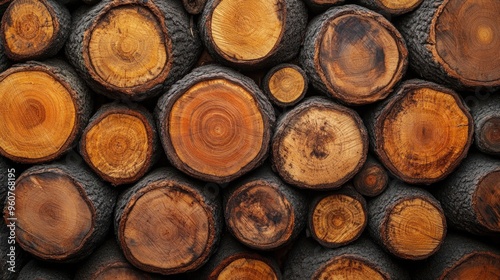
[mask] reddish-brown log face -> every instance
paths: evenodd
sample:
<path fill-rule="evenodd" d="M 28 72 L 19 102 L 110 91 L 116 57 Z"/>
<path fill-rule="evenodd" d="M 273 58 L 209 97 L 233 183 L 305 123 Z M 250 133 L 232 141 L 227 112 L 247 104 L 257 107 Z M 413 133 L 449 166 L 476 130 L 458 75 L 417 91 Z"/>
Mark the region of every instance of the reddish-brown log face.
<path fill-rule="evenodd" d="M 17 238 L 23 249 L 39 257 L 54 260 L 60 260 L 78 251 L 83 245 L 94 229 L 93 219 L 94 213 L 93 207 L 89 203 L 81 194 L 82 190 L 69 176 L 55 172 L 44 172 L 26 177 L 22 177 L 17 181 L 16 198 Z"/>
<path fill-rule="evenodd" d="M 479 133 L 479 137 L 482 141 L 483 145 L 485 145 L 489 150 L 494 151 L 500 153 L 500 118 L 495 117 L 488 119 L 477 133 Z"/>
<path fill-rule="evenodd" d="M 263 118 L 254 96 L 241 86 L 233 82 L 222 79 L 213 79 L 198 83 L 192 86 L 180 97 L 176 100 L 169 114 L 168 131 L 171 142 L 176 154 L 181 162 L 197 173 L 205 174 L 221 178 L 233 176 L 250 163 L 254 161 L 266 143 L 264 135 L 266 130 Z"/>
<path fill-rule="evenodd" d="M 385 280 L 390 279 L 383 274 L 371 265 L 362 260 L 358 259 L 354 257 L 347 256 L 345 257 L 337 257 L 331 260 L 326 264 L 322 268 L 316 272 L 312 279 L 356 279 Z"/>
<path fill-rule="evenodd" d="M 474 204 L 475 211 L 478 215 L 478 219 L 480 223 L 490 230 L 496 232 L 500 232 L 500 171 L 496 171 L 489 174 L 484 177 L 479 184 L 474 194 L 472 203 Z"/>
<path fill-rule="evenodd" d="M 170 53 L 169 42 L 166 42 L 161 22 L 151 10 L 145 7 L 132 5 L 115 7 L 104 14 L 97 20 L 94 28 L 85 34 L 85 47 L 84 58 L 88 63 L 91 76 L 100 83 L 114 89 L 122 91 L 142 92 L 150 89 L 165 80 L 170 68 Z"/>
<path fill-rule="evenodd" d="M 217 271 L 209 279 L 226 280 L 254 279 L 265 280 L 275 280 L 279 279 L 276 273 L 273 268 L 266 263 L 260 260 L 256 259 L 240 257 L 232 259 L 221 271 Z"/>
<path fill-rule="evenodd" d="M 227 202 L 226 210 L 228 225 L 238 239 L 250 246 L 266 249 L 268 247 L 276 248 L 288 241 L 292 232 L 295 221 L 294 214 L 289 201 L 274 188 L 268 184 L 261 184 L 257 183 L 249 184 L 235 192 Z"/>
<path fill-rule="evenodd" d="M 496 85 L 500 85 L 500 57 L 498 53 L 500 45 L 500 2 L 496 0 L 451 0 L 444 1 L 438 16 L 434 18 L 430 33 L 430 38 L 433 54 L 439 62 L 452 77 L 458 78 L 466 84 Z"/>
<path fill-rule="evenodd" d="M 93 276 L 95 280 L 113 280 L 117 279 L 132 280 L 140 280 L 147 279 L 144 273 L 132 267 L 127 263 L 116 263 L 106 267 Z"/>
<path fill-rule="evenodd" d="M 443 212 L 432 204 L 425 200 L 420 198 L 414 198 L 412 199 L 404 200 L 393 207 L 383 227 L 383 234 L 382 239 L 387 240 L 390 250 L 398 256 L 410 257 L 414 259 L 421 259 L 430 255 L 437 250 L 443 241 L 446 230 L 446 223 Z"/>
<path fill-rule="evenodd" d="M 75 136 L 77 113 L 74 102 L 67 88 L 54 77 L 46 72 L 40 71 L 7 70 L 0 80 L 0 103 L 4 109 L 0 110 L 0 152 L 10 158 L 20 159 L 30 162 L 42 161 L 48 158 L 52 158 L 68 147 Z"/>
<path fill-rule="evenodd" d="M 452 268 L 445 272 L 445 274 L 440 277 L 439 280 L 468 279 L 498 279 L 500 276 L 500 256 L 487 253 L 476 253 L 478 254 L 468 255 L 457 262 L 458 264 Z"/>

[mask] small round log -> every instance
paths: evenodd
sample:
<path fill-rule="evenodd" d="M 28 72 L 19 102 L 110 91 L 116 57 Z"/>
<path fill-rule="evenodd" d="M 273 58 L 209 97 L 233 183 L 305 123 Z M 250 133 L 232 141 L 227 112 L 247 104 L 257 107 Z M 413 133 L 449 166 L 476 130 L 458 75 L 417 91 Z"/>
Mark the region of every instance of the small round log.
<path fill-rule="evenodd" d="M 369 155 L 365 163 L 359 172 L 354 176 L 353 181 L 353 185 L 356 190 L 361 194 L 368 197 L 374 197 L 382 193 L 386 188 L 389 182 L 389 175 L 387 169 L 373 156 Z"/>
<path fill-rule="evenodd" d="M 0 74 L 0 103 L 5 110 L 0 110 L 0 154 L 14 161 L 25 163 L 40 163 L 54 160 L 69 150 L 75 145 L 89 118 L 92 108 L 90 94 L 85 85 L 70 66 L 61 60 L 50 60 L 52 61 L 38 62 L 33 61 L 15 65 Z"/>
<path fill-rule="evenodd" d="M 13 1 L 4 13 L 2 18 L 1 25 L 0 36 L 5 48 L 5 53 L 11 60 L 18 61 L 22 61 L 34 59 L 39 60 L 45 59 L 53 56 L 61 50 L 69 34 L 71 23 L 71 17 L 69 12 L 66 7 L 54 0 L 24 0 L 20 1 Z"/>
<path fill-rule="evenodd" d="M 302 102 L 297 106 L 283 115 L 279 121 L 272 140 L 272 156 L 273 168 L 285 182 L 301 188 L 314 189 L 335 189 L 340 187 L 354 176 L 360 170 L 366 159 L 368 147 L 368 136 L 365 127 L 357 113 L 351 109 L 337 104 L 325 98 L 319 97 L 313 97 Z"/>
<path fill-rule="evenodd" d="M 281 107 L 293 106 L 302 100 L 308 89 L 308 79 L 304 71 L 299 66 L 292 64 L 281 64 L 274 67 L 267 73 L 262 82 L 262 86 L 263 90 L 274 104 Z"/>
<path fill-rule="evenodd" d="M 486 98 L 479 100 L 470 106 L 472 116 L 474 120 L 475 145 L 481 152 L 497 156 L 500 156 L 500 96 L 497 92 L 496 95 L 491 95 Z"/>
<path fill-rule="evenodd" d="M 355 5 L 343 5 L 328 10 L 311 21 L 308 26 L 304 43 L 299 59 L 303 68 L 311 80 L 313 86 L 320 91 L 347 104 L 356 105 L 368 104 L 386 98 L 392 90 L 396 83 L 400 81 L 406 70 L 407 62 L 407 50 L 404 42 L 398 30 L 387 20 L 383 16 L 365 8 Z"/>

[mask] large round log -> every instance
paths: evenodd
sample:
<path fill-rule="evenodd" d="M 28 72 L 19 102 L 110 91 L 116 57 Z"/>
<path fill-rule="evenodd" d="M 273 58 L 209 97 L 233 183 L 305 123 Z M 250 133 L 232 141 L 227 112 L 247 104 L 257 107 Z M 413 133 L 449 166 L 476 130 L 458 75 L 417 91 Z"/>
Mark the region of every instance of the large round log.
<path fill-rule="evenodd" d="M 145 271 L 167 275 L 181 273 L 196 270 L 204 264 L 212 254 L 220 237 L 223 225 L 221 204 L 218 197 L 203 187 L 202 183 L 184 176 L 179 172 L 173 169 L 158 169 L 147 175 L 136 184 L 121 194 L 118 200 L 115 212 L 115 234 L 119 244 L 127 260 L 136 267 Z"/>
<path fill-rule="evenodd" d="M 441 249 L 418 267 L 412 274 L 415 280 L 455 279 L 499 279 L 500 275 L 500 250 L 480 242 L 477 240 L 457 234 L 449 234 L 445 239 Z"/>
<path fill-rule="evenodd" d="M 70 162 L 66 163 L 55 163 L 48 165 L 33 166 L 22 173 L 17 179 L 15 192 L 16 202 L 15 215 L 17 219 L 16 238 L 21 247 L 26 251 L 41 259 L 57 262 L 76 262 L 90 255 L 97 246 L 103 241 L 112 223 L 112 214 L 115 203 L 116 194 L 111 188 L 103 184 L 101 180 L 83 165 L 79 165 Z M 9 215 L 9 210 L 5 207 L 5 215 Z"/>
<path fill-rule="evenodd" d="M 376 242 L 392 254 L 402 259 L 417 260 L 425 259 L 438 251 L 446 235 L 447 227 L 445 215 L 439 202 L 431 194 L 424 190 L 416 187 L 409 186 L 400 181 L 394 180 L 382 194 L 373 199 L 368 202 L 368 229 L 371 236 Z"/>
<path fill-rule="evenodd" d="M 471 113 L 474 120 L 474 125 L 475 139 L 474 144 L 481 152 L 497 156 L 500 156 L 500 93 L 495 95 L 490 95 L 487 97 L 482 99 L 478 99 L 475 103 L 470 105 L 471 109 Z"/>
<path fill-rule="evenodd" d="M 140 179 L 151 168 L 158 156 L 158 142 L 156 129 L 153 117 L 146 109 L 138 105 L 131 108 L 123 104 L 112 103 L 103 106 L 94 114 L 84 132 L 80 141 L 80 152 L 87 163 L 100 177 L 114 185 L 118 185 L 132 183 Z"/>
<path fill-rule="evenodd" d="M 500 160 L 475 152 L 471 152 L 456 171 L 435 188 L 435 196 L 440 200 L 451 227 L 477 234 L 500 234 Z"/>
<path fill-rule="evenodd" d="M 373 148 L 382 163 L 399 179 L 411 184 L 430 184 L 443 179 L 451 173 L 465 156 L 472 142 L 473 128 L 473 119 L 461 99 L 454 91 L 436 84 L 420 80 L 408 80 L 401 84 L 392 97 L 384 102 L 377 105 L 365 119 L 369 130 Z"/>
<path fill-rule="evenodd" d="M 158 102 L 156 113 L 157 125 L 165 152 L 173 165 L 180 170 L 194 177 L 207 181 L 222 183 L 228 182 L 242 175 L 256 167 L 266 158 L 275 118 L 272 106 L 254 82 L 248 78 L 230 69 L 214 65 L 208 65 L 197 68 L 176 83 Z"/>
<path fill-rule="evenodd" d="M 403 280 L 410 279 L 406 271 L 393 262 L 390 257 L 383 252 L 367 238 L 361 238 L 350 245 L 334 249 L 325 248 L 309 239 L 303 238 L 294 247 L 289 256 L 284 268 L 284 279 L 291 280 L 318 279 L 373 279 L 380 280 L 384 279 L 399 280 Z"/>
<path fill-rule="evenodd" d="M 254 69 L 278 64 L 294 58 L 298 53 L 307 23 L 307 11 L 302 1 L 298 0 L 209 0 L 200 18 L 199 26 L 202 39 L 211 55 L 220 62 L 237 68 Z"/>
<path fill-rule="evenodd" d="M 2 18 L 0 35 L 5 47 L 5 54 L 11 59 L 17 61 L 23 61 L 33 59 L 41 60 L 55 55 L 61 50 L 69 34 L 71 23 L 71 17 L 67 8 L 55 0 L 24 0 L 22 1 L 13 1 L 4 13 Z"/>
<path fill-rule="evenodd" d="M 201 50 L 201 45 L 195 28 L 190 22 L 187 14 L 184 10 L 180 1 L 138 1 L 134 0 L 118 1 L 104 0 L 89 9 L 73 24 L 73 28 L 66 45 L 66 57 L 76 68 L 94 90 L 111 98 L 141 100 L 155 96 L 167 88 L 189 71 L 196 61 Z"/>
<path fill-rule="evenodd" d="M 22 64 L 15 65 L 0 74 L 0 103 L 4 109 L 0 111 L 0 154 L 15 161 L 23 163 L 40 163 L 53 160 L 69 150 L 75 145 L 89 118 L 92 108 L 90 94 L 84 84 L 70 66 L 63 61 L 53 60 L 52 61 L 38 62 L 32 61 Z"/>
<path fill-rule="evenodd" d="M 302 231 L 306 224 L 307 199 L 304 195 L 286 184 L 276 175 L 272 172 L 270 166 L 264 166 L 239 181 L 235 181 L 229 189 L 225 191 L 224 215 L 228 229 L 240 242 L 249 247 L 261 250 L 269 250 L 276 249 L 290 243 Z"/>
<path fill-rule="evenodd" d="M 301 188 L 316 189 L 332 189 L 339 188 L 359 171 L 366 159 L 368 147 L 368 137 L 364 125 L 356 112 L 322 97 L 314 97 L 304 101 L 283 115 L 279 121 L 272 140 L 272 157 L 273 167 L 284 181 Z"/>
<path fill-rule="evenodd" d="M 324 194 L 317 195 L 310 204 L 308 219 L 308 226 L 311 236 L 324 247 L 333 248 L 349 244 L 359 238 L 367 225 L 368 213 L 365 199 L 350 185 L 345 185 L 339 190 Z"/>
<path fill-rule="evenodd" d="M 404 16 L 398 26 L 407 43 L 410 55 L 411 67 L 423 77 L 436 82 L 445 84 L 450 87 L 455 88 L 491 87 L 500 86 L 500 57 L 497 52 L 500 47 L 500 2 L 496 0 L 424 0 L 422 4 L 413 12 Z"/>
<path fill-rule="evenodd" d="M 277 264 L 273 259 L 250 250 L 244 247 L 228 233 L 225 233 L 221 239 L 218 250 L 211 258 L 207 264 L 193 274 L 193 279 L 206 280 L 217 280 L 221 279 L 228 280 L 253 279 L 266 280 L 279 280 L 283 279 L 279 268 Z"/>
<path fill-rule="evenodd" d="M 300 62 L 311 80 L 313 86 L 320 91 L 343 102 L 354 105 L 367 104 L 386 98 L 405 72 L 407 63 L 407 51 L 404 41 L 396 28 L 382 16 L 368 9 L 355 5 L 345 5 L 330 9 L 311 21 L 308 26 L 303 47 L 300 54 Z"/>

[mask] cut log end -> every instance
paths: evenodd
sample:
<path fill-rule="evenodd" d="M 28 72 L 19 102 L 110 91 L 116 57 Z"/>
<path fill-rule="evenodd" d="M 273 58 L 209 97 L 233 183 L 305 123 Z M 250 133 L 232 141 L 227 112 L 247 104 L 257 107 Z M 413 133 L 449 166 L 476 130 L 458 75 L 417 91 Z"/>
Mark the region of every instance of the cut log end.
<path fill-rule="evenodd" d="M 412 183 L 427 184 L 441 180 L 452 172 L 466 154 L 471 143 L 473 127 L 472 118 L 460 99 L 456 94 L 434 85 L 412 87 L 410 81 L 407 86 L 403 86 L 403 95 L 395 101 L 386 106 L 375 128 L 376 150 L 380 158 L 392 172 L 396 176 L 405 182 Z"/>
<path fill-rule="evenodd" d="M 295 221 L 294 213 L 289 201 L 271 185 L 265 182 L 249 184 L 233 193 L 227 203 L 226 209 L 228 225 L 237 238 L 248 246 L 260 249 L 275 248 L 281 246 L 290 239 Z"/>
<path fill-rule="evenodd" d="M 82 137 L 81 144 L 81 151 L 84 158 L 95 171 L 104 179 L 116 185 L 134 182 L 144 175 L 147 170 L 151 166 L 155 142 L 155 137 L 154 124 L 138 111 L 131 110 L 125 107 L 109 107 L 94 120 L 90 122 Z"/>
<path fill-rule="evenodd" d="M 444 238 L 446 230 L 446 225 L 445 218 L 441 210 L 431 203 L 422 198 L 404 199 L 393 207 L 385 223 L 383 233 L 386 235 L 381 237 L 386 240 L 389 248 L 395 255 L 413 259 L 422 259 L 428 257 L 438 250 Z"/>
<path fill-rule="evenodd" d="M 375 267 L 370 263 L 355 257 L 348 256 L 340 256 L 332 259 L 321 269 L 316 272 L 312 279 L 365 279 L 384 280 L 388 278 L 383 274 Z"/>
<path fill-rule="evenodd" d="M 227 280 L 246 279 L 278 280 L 279 277 L 276 271 L 270 265 L 263 261 L 258 259 L 253 259 L 249 256 L 242 256 L 230 259 L 227 263 L 222 264 L 223 266 L 222 270 L 218 271 L 216 270 L 217 275 L 211 275 L 209 279 L 223 279 Z"/>
<path fill-rule="evenodd" d="M 405 12 L 410 11 L 417 7 L 423 0 L 375 0 L 378 2 L 384 7 L 388 10 L 398 11 L 398 12 L 394 14 L 400 14 Z"/>
<path fill-rule="evenodd" d="M 434 42 L 432 50 L 433 55 L 448 74 L 468 86 L 500 86 L 500 58 L 497 51 L 500 47 L 500 18 L 496 15 L 500 14 L 500 2 L 493 0 L 485 0 L 483 1 L 451 1 L 443 2 L 443 7 L 438 10 L 443 11 L 435 13 L 432 22 L 430 40 Z M 457 41 L 462 42 L 457 45 Z"/>
<path fill-rule="evenodd" d="M 473 253 L 465 256 L 457 262 L 458 263 L 443 274 L 442 279 L 497 279 L 500 274 L 500 255 L 483 252 Z"/>
<path fill-rule="evenodd" d="M 135 94 L 139 92 L 145 92 L 165 80 L 169 72 L 171 64 L 169 60 L 170 52 L 169 41 L 165 38 L 160 20 L 151 10 L 143 6 L 123 5 L 110 10 L 97 20 L 94 28 L 85 33 L 85 50 L 84 57 L 94 79 L 109 88 L 131 94 Z"/>
<path fill-rule="evenodd" d="M 41 58 L 49 56 L 56 53 L 62 46 L 62 44 L 68 34 L 68 28 L 60 25 L 68 25 L 70 20 L 69 12 L 65 8 L 59 7 L 58 3 L 51 0 L 45 1 L 23 0 L 12 3 L 4 14 L 1 26 L 2 30 L 1 34 L 5 47 L 5 52 L 10 59 L 17 60 L 23 60 Z"/>
<path fill-rule="evenodd" d="M 475 207 L 475 211 L 479 221 L 484 227 L 494 232 L 500 232 L 500 171 L 496 171 L 488 174 L 482 179 L 474 193 L 472 203 Z"/>
<path fill-rule="evenodd" d="M 228 60 L 237 62 L 242 61 L 262 60 L 268 56 L 278 44 L 284 28 L 282 20 L 284 17 L 284 13 L 282 9 L 275 9 L 281 4 L 282 0 L 256 0 L 254 1 L 220 1 L 214 9 L 211 17 L 210 30 L 213 43 L 220 55 Z M 265 18 L 265 24 L 261 23 Z"/>
<path fill-rule="evenodd" d="M 51 260 L 63 260 L 78 251 L 94 229 L 93 215 L 95 211 L 93 207 L 81 193 L 81 187 L 71 178 L 54 170 L 19 178 L 16 190 L 16 213 L 18 220 L 17 238 L 23 249 L 39 257 Z"/>
<path fill-rule="evenodd" d="M 314 50 L 308 50 L 309 42 L 302 52 L 313 51 L 313 57 L 309 54 L 301 55 L 307 59 L 313 59 L 314 69 L 308 70 L 315 72 L 323 89 L 330 95 L 344 102 L 357 105 L 372 103 L 388 96 L 394 86 L 401 78 L 406 69 L 407 59 L 407 50 L 399 32 L 383 17 L 373 12 L 358 6 L 349 5 L 336 9 L 329 10 L 330 17 L 320 24 L 321 30 L 315 39 Z"/>
<path fill-rule="evenodd" d="M 10 110 L 0 110 L 0 152 L 7 157 L 22 162 L 38 162 L 53 159 L 66 150 L 76 136 L 78 119 L 76 106 L 71 93 L 57 78 L 41 69 L 25 69 L 21 68 L 12 68 L 3 73 L 0 78 L 0 103 Z"/>
<path fill-rule="evenodd" d="M 350 242 L 356 239 L 363 231 L 367 223 L 367 214 L 366 205 L 354 197 L 342 194 L 335 194 L 324 197 L 316 204 L 312 211 L 310 225 L 312 235 L 321 245 L 328 247 L 336 247 Z"/>
<path fill-rule="evenodd" d="M 484 122 L 484 124 L 479 129 L 476 136 L 487 151 L 494 154 L 500 154 L 500 117 L 492 117 Z"/>
<path fill-rule="evenodd" d="M 283 64 L 271 69 L 264 79 L 264 90 L 275 104 L 281 107 L 290 106 L 299 102 L 304 96 L 307 90 L 308 81 L 305 72 L 300 68 L 294 65 L 288 64 Z"/>
<path fill-rule="evenodd" d="M 337 188 L 354 176 L 364 163 L 367 153 L 367 134 L 363 124 L 355 112 L 324 99 L 314 99 L 303 103 L 288 113 L 280 122 L 273 139 L 273 164 L 284 180 L 299 187 L 317 189 L 332 189 Z"/>
<path fill-rule="evenodd" d="M 365 196 L 372 197 L 376 196 L 383 192 L 387 186 L 389 181 L 389 177 L 386 170 L 380 163 L 368 160 L 363 167 L 355 176 L 353 180 L 353 184 L 356 190 L 361 194 Z"/>

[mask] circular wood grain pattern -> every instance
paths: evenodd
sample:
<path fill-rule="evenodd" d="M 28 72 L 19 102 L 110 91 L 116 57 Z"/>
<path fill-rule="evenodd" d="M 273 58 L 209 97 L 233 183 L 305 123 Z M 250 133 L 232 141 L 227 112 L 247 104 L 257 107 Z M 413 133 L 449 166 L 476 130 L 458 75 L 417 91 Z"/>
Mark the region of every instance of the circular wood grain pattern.
<path fill-rule="evenodd" d="M 386 117 L 381 122 L 381 126 L 375 129 L 382 134 L 381 143 L 383 156 L 388 158 L 388 167 L 404 181 L 421 183 L 438 180 L 452 171 L 468 149 L 471 131 L 470 124 L 470 116 L 457 97 L 443 91 L 425 87 L 408 90 L 406 96 L 388 106 Z"/>
<path fill-rule="evenodd" d="M 197 173 L 206 174 L 220 178 L 233 176 L 250 163 L 254 161 L 263 147 L 265 129 L 263 117 L 254 96 L 242 86 L 234 82 L 223 79 L 213 79 L 197 83 L 192 86 L 176 100 L 169 114 L 168 133 L 175 152 L 181 162 Z"/>
<path fill-rule="evenodd" d="M 83 244 L 92 233 L 94 225 L 93 218 L 95 214 L 92 205 L 81 195 L 82 188 L 70 177 L 57 171 L 47 171 L 20 178 L 17 182 L 16 195 L 17 240 L 23 249 L 40 258 L 51 260 L 61 260 L 82 248 Z"/>
<path fill-rule="evenodd" d="M 384 280 L 388 279 L 387 277 L 371 265 L 371 264 L 359 259 L 354 257 L 346 256 L 344 257 L 336 257 L 323 266 L 320 270 L 317 271 L 313 277 L 313 279 L 337 279 L 341 280 L 356 279 L 363 279 Z"/>
<path fill-rule="evenodd" d="M 467 255 L 458 261 L 456 265 L 447 271 L 438 279 L 498 279 L 500 276 L 500 256 L 484 252 L 486 253 L 478 253 Z"/>
<path fill-rule="evenodd" d="M 385 190 L 390 179 L 388 175 L 386 170 L 381 165 L 377 164 L 371 164 L 369 165 L 365 165 L 356 175 L 353 180 L 354 186 L 359 193 L 365 196 L 373 197 L 378 195 Z"/>
<path fill-rule="evenodd" d="M 425 258 L 437 251 L 442 243 L 445 236 L 446 224 L 443 212 L 431 203 L 421 198 L 411 198 L 398 203 L 391 210 L 383 226 L 382 235 L 382 239 L 387 240 L 390 251 L 400 257 L 410 257 L 413 259 Z"/>
<path fill-rule="evenodd" d="M 493 232 L 500 232 L 500 171 L 496 171 L 488 174 L 481 180 L 473 196 L 472 204 L 478 220 L 480 223 Z"/>
<path fill-rule="evenodd" d="M 303 96 L 307 81 L 304 78 L 303 74 L 296 69 L 291 67 L 283 67 L 272 74 L 269 80 L 269 90 L 274 98 L 281 103 L 293 103 Z"/>
<path fill-rule="evenodd" d="M 0 152 L 7 157 L 26 160 L 32 162 L 52 157 L 64 150 L 71 144 L 77 120 L 75 104 L 67 88 L 51 75 L 42 71 L 12 70 L 0 80 L 0 103 L 5 110 L 0 110 Z"/>
<path fill-rule="evenodd" d="M 257 259 L 245 258 L 237 258 L 232 261 L 225 267 L 222 270 L 217 277 L 218 280 L 232 280 L 249 279 L 275 280 L 279 279 L 276 273 L 273 268 L 266 263 L 262 261 Z"/>
<path fill-rule="evenodd" d="M 120 222 L 120 229 L 122 233 L 122 247 L 125 254 L 131 257 L 130 261 L 137 267 L 141 269 L 160 271 L 164 273 L 170 270 L 174 270 L 178 273 L 184 272 L 199 266 L 207 252 L 210 231 L 214 231 L 210 226 L 210 219 L 205 208 L 206 206 L 196 194 L 184 188 L 175 186 L 166 186 L 149 190 L 128 202 L 126 215 Z"/>
<path fill-rule="evenodd" d="M 500 2 L 495 0 L 450 0 L 444 2 L 438 15 L 433 20 L 429 40 L 435 43 L 435 47 L 432 48 L 434 55 L 451 76 L 459 79 L 467 84 L 496 85 L 500 85 L 500 57 L 497 52 L 500 47 L 500 14 Z"/>
<path fill-rule="evenodd" d="M 91 74 L 103 84 L 117 89 L 138 87 L 149 89 L 158 84 L 160 80 L 164 80 L 168 72 L 169 65 L 168 60 L 170 51 L 165 42 L 162 25 L 156 15 L 146 7 L 130 5 L 123 5 L 111 9 L 102 15 L 88 37 L 88 49 L 84 54 L 92 65 Z"/>
<path fill-rule="evenodd" d="M 289 201 L 277 190 L 270 184 L 256 182 L 239 189 L 231 196 L 226 205 L 227 223 L 236 237 L 243 243 L 251 247 L 256 247 L 260 249 L 275 248 L 282 245 L 290 239 L 295 221 L 294 213 Z"/>
<path fill-rule="evenodd" d="M 281 38 L 284 27 L 282 21 L 285 15 L 283 10 L 275 8 L 280 5 L 284 5 L 281 0 L 220 0 L 216 5 L 211 15 L 210 33 L 217 51 L 224 57 L 229 60 L 240 61 L 247 61 L 258 60 L 267 57 L 274 49 Z"/>
<path fill-rule="evenodd" d="M 26 0 L 16 1 L 3 15 L 2 26 L 2 35 L 6 49 L 14 56 L 29 56 L 34 53 L 43 53 L 49 47 L 51 43 L 58 34 L 59 28 L 57 21 L 53 20 L 51 12 L 44 1 Z"/>
<path fill-rule="evenodd" d="M 345 244 L 357 238 L 362 232 L 366 226 L 367 222 L 366 210 L 362 203 L 350 196 L 339 194 L 336 194 L 327 196 L 319 201 L 315 206 L 312 215 L 311 230 L 315 238 L 323 244 L 334 245 L 340 245 Z"/>
<path fill-rule="evenodd" d="M 477 131 L 479 139 L 481 139 L 482 144 L 490 151 L 500 153 L 500 117 L 492 117 L 485 121 L 482 127 Z"/>

